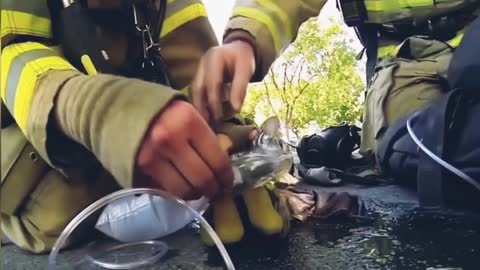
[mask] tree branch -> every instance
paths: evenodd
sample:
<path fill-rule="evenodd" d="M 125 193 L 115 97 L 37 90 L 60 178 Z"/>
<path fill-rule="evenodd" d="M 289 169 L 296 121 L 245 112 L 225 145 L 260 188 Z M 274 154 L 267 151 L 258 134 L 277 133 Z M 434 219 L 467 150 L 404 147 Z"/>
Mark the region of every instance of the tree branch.
<path fill-rule="evenodd" d="M 302 72 L 304 67 L 305 59 L 302 59 L 302 62 L 298 65 L 300 65 L 300 71 L 296 74 L 298 74 L 297 79 L 297 85 L 300 85 L 301 77 Z"/>
<path fill-rule="evenodd" d="M 270 94 L 269 92 L 269 88 L 267 84 L 266 80 L 262 81 L 264 82 L 264 86 L 266 91 L 267 99 L 267 100 L 272 111 L 275 115 L 276 116 L 278 117 L 278 113 L 276 112 L 271 100 Z"/>
<path fill-rule="evenodd" d="M 270 74 L 271 72 L 270 76 L 272 80 L 272 82 L 275 87 L 279 92 L 280 93 L 280 97 L 283 103 L 286 103 L 286 99 L 285 98 L 283 94 L 282 96 L 282 90 L 279 86 L 277 82 L 275 73 L 272 68 L 270 71 Z"/>

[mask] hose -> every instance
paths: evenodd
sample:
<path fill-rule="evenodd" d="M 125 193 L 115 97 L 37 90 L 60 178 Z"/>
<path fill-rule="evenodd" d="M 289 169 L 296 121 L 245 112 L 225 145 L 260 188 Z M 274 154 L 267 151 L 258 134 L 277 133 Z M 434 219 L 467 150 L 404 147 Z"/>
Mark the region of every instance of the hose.
<path fill-rule="evenodd" d="M 133 189 L 124 189 L 110 194 L 98 200 L 79 213 L 74 219 L 70 221 L 56 241 L 50 253 L 48 262 L 49 270 L 57 270 L 56 259 L 57 255 L 62 247 L 64 247 L 67 240 L 71 233 L 86 219 L 92 214 L 108 204 L 118 199 L 132 195 L 143 194 L 150 194 L 160 196 L 177 204 L 184 207 L 185 209 L 189 211 L 199 220 L 201 225 L 210 236 L 213 241 L 216 245 L 225 263 L 226 269 L 231 270 L 235 270 L 233 263 L 221 240 L 212 228 L 200 213 L 201 213 L 207 209 L 209 205 L 208 201 L 205 197 L 205 203 L 198 213 L 193 209 L 184 201 L 162 190 L 147 188 L 137 188 Z"/>
<path fill-rule="evenodd" d="M 422 151 L 426 153 L 429 157 L 442 166 L 459 177 L 473 186 L 480 192 L 480 183 L 476 181 L 468 175 L 439 157 L 428 149 L 420 140 L 416 135 L 413 130 L 411 126 L 411 120 L 416 118 L 418 116 L 418 112 L 411 117 L 412 118 L 407 119 L 406 125 L 409 134 L 412 139 Z"/>

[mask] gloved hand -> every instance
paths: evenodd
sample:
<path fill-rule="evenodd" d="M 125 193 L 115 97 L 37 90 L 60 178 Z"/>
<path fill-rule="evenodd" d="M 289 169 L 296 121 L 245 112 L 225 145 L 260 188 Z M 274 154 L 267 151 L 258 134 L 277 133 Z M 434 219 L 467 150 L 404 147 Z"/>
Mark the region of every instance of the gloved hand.
<path fill-rule="evenodd" d="M 281 198 L 276 195 L 275 191 L 269 190 L 264 186 L 258 188 L 246 191 L 237 198 L 230 196 L 219 197 L 212 202 L 210 213 L 207 213 L 207 218 L 217 234 L 224 244 L 232 244 L 240 242 L 245 236 L 247 226 L 247 221 L 257 232 L 266 236 L 270 236 L 274 235 L 285 236 L 288 232 L 290 219 L 287 206 L 284 201 L 280 201 Z M 208 234 L 201 230 L 202 239 L 206 245 L 210 246 L 214 245 Z M 238 206 L 238 201 L 242 201 L 245 205 L 246 215 L 242 216 Z"/>
<path fill-rule="evenodd" d="M 238 196 L 228 195 L 223 195 L 215 198 L 206 214 L 207 219 L 214 229 L 224 244 L 233 244 L 242 240 L 250 227 L 254 228 L 259 233 L 267 236 L 274 235 L 285 236 L 289 229 L 289 224 L 290 218 L 288 208 L 285 200 L 278 196 L 274 188 L 269 188 L 263 186 L 255 189 L 249 190 Z M 217 135 L 221 148 L 230 153 L 234 153 L 245 149 L 255 138 L 258 133 L 252 126 L 242 126 L 231 124 L 222 126 L 219 131 L 224 134 Z M 210 246 L 214 245 L 207 233 L 202 230 L 202 239 L 206 245 Z M 245 211 L 239 210 L 243 203 Z M 248 222 L 250 226 L 246 226 Z"/>

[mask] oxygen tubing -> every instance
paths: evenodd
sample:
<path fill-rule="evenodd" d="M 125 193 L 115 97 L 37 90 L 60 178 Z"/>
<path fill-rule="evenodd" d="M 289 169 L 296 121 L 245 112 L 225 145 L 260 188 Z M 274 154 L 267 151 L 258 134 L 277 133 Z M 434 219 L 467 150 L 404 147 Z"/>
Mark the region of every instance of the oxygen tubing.
<path fill-rule="evenodd" d="M 226 269 L 231 270 L 235 270 L 233 263 L 225 247 L 220 239 L 213 229 L 203 217 L 202 214 L 208 207 L 209 203 L 207 198 L 203 198 L 204 202 L 199 212 L 196 211 L 192 208 L 184 201 L 164 191 L 158 189 L 144 188 L 137 188 L 133 189 L 124 189 L 110 194 L 98 200 L 86 208 L 81 212 L 72 220 L 69 223 L 56 241 L 50 253 L 49 257 L 48 270 L 57 270 L 56 259 L 57 255 L 62 247 L 65 245 L 66 241 L 72 232 L 87 218 L 92 214 L 108 204 L 118 199 L 132 195 L 143 194 L 150 194 L 160 196 L 183 207 L 190 212 L 199 220 L 201 225 L 210 236 L 213 241 L 216 245 L 225 263 Z"/>
<path fill-rule="evenodd" d="M 413 141 L 417 144 L 417 146 L 436 162 L 459 177 L 467 182 L 473 186 L 480 192 L 480 183 L 479 183 L 469 176 L 457 168 L 442 159 L 428 149 L 420 140 L 416 135 L 413 130 L 411 126 L 411 120 L 416 118 L 419 114 L 417 113 L 407 120 L 406 124 L 408 132 Z"/>

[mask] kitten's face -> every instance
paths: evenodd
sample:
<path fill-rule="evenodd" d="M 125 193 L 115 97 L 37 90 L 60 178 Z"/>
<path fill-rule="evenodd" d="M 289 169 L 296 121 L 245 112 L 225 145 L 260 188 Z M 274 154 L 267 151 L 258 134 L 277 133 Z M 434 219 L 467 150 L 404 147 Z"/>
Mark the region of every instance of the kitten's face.
<path fill-rule="evenodd" d="M 279 117 L 271 117 L 267 119 L 261 126 L 262 131 L 267 135 L 273 137 L 279 137 L 280 133 L 280 125 L 281 127 L 280 120 L 277 118 Z"/>

